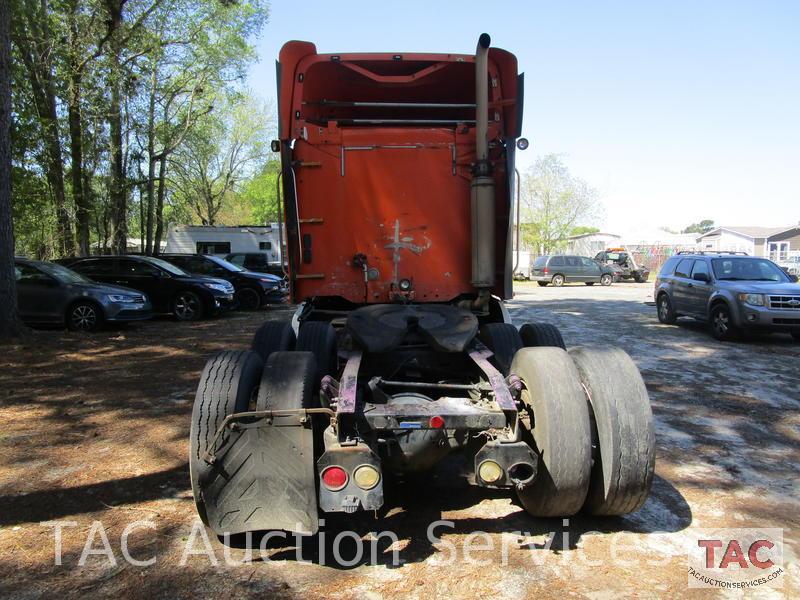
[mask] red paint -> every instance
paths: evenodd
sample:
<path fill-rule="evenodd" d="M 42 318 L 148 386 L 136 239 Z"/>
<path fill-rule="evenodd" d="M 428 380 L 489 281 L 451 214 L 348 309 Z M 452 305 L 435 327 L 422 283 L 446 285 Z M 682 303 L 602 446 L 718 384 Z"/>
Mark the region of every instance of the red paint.
<path fill-rule="evenodd" d="M 399 279 L 412 280 L 414 302 L 443 302 L 476 291 L 471 284 L 470 239 L 470 196 L 471 164 L 475 159 L 475 126 L 462 123 L 475 119 L 474 108 L 372 108 L 321 105 L 321 101 L 474 104 L 474 57 L 470 55 L 412 54 L 362 54 L 322 55 L 308 42 L 288 42 L 280 52 L 280 137 L 285 148 L 294 140 L 293 160 L 295 178 L 284 164 L 284 196 L 286 200 L 289 260 L 293 300 L 337 296 L 358 304 L 392 302 Z M 511 198 L 503 140 L 518 137 L 516 58 L 508 52 L 492 48 L 489 57 L 490 94 L 490 140 L 497 194 L 497 284 L 493 292 L 503 298 L 511 295 L 505 284 L 506 256 Z M 457 120 L 462 125 L 353 125 L 347 120 L 359 118 L 434 118 Z M 364 270 L 353 265 L 355 254 L 364 254 L 374 278 L 365 283 Z M 299 227 L 292 217 L 295 207 L 290 198 L 296 186 Z"/>

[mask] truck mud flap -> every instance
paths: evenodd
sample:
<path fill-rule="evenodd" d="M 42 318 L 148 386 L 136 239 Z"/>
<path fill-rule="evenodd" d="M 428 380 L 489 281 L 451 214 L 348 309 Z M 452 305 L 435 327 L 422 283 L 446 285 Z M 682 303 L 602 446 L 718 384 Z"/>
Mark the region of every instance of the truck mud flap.
<path fill-rule="evenodd" d="M 251 531 L 282 530 L 314 535 L 318 529 L 318 518 L 313 436 L 309 421 L 296 414 L 256 420 L 249 423 L 234 422 L 227 424 L 227 430 L 217 443 L 212 463 L 198 477 L 209 525 L 217 535 L 234 534 Z"/>

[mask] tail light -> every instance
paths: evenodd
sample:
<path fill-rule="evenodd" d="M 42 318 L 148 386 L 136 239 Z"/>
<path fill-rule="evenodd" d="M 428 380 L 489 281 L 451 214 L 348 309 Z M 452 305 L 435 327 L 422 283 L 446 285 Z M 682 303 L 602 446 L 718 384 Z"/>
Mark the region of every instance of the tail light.
<path fill-rule="evenodd" d="M 549 273 L 549 268 L 545 267 L 543 270 L 544 275 L 545 274 Z"/>
<path fill-rule="evenodd" d="M 430 418 L 429 422 L 429 426 L 434 429 L 440 429 L 444 427 L 445 423 L 443 417 L 437 415 Z"/>
<path fill-rule="evenodd" d="M 358 487 L 364 490 L 369 490 L 375 487 L 380 481 L 381 476 L 379 471 L 374 467 L 366 464 L 357 467 L 353 473 L 353 479 Z"/>
<path fill-rule="evenodd" d="M 326 488 L 332 491 L 336 491 L 340 490 L 346 486 L 348 480 L 348 476 L 345 470 L 337 466 L 330 466 L 323 471 L 321 475 L 322 481 Z"/>

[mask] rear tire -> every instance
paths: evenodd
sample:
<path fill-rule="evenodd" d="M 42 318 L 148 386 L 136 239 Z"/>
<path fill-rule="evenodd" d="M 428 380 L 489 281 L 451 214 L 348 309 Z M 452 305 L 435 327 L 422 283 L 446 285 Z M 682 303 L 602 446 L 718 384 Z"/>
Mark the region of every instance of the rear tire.
<path fill-rule="evenodd" d="M 557 347 L 566 350 L 566 346 L 562 336 L 558 328 L 552 324 L 544 323 L 531 323 L 524 324 L 520 330 L 519 334 L 525 347 Z"/>
<path fill-rule="evenodd" d="M 316 371 L 316 365 L 314 355 L 310 352 L 282 352 L 278 351 L 271 354 L 264 366 L 259 387 L 256 405 L 256 411 L 307 408 L 314 408 L 319 407 L 319 396 L 314 393 L 314 379 Z"/>
<path fill-rule="evenodd" d="M 546 287 L 549 283 L 550 282 L 541 281 L 539 281 L 537 282 L 540 287 Z"/>
<path fill-rule="evenodd" d="M 600 281 L 601 285 L 605 287 L 610 286 L 613 282 L 613 277 L 609 274 L 603 274 L 600 279 Z"/>
<path fill-rule="evenodd" d="M 560 287 L 564 285 L 565 281 L 565 280 L 564 276 L 560 274 L 557 274 L 552 277 L 551 282 L 552 283 L 554 287 Z"/>
<path fill-rule="evenodd" d="M 296 351 L 311 352 L 314 356 L 316 363 L 316 380 L 315 385 L 319 386 L 321 379 L 326 375 L 333 375 L 338 367 L 337 343 L 335 330 L 328 322 L 316 321 L 308 321 L 301 324 L 295 347 Z"/>
<path fill-rule="evenodd" d="M 282 351 L 292 351 L 295 347 L 296 341 L 296 337 L 293 329 L 291 323 L 279 321 L 267 321 L 261 325 L 254 335 L 251 345 L 251 350 L 257 353 L 265 362 L 273 352 Z"/>
<path fill-rule="evenodd" d="M 592 286 L 596 283 L 594 282 L 585 282 L 585 285 L 590 286 Z"/>
<path fill-rule="evenodd" d="M 208 449 L 217 430 L 227 415 L 248 410 L 261 378 L 263 363 L 258 355 L 249 351 L 224 351 L 218 353 L 208 360 L 201 375 L 196 394 L 191 419 L 190 448 L 190 478 L 192 490 L 199 515 L 202 521 L 208 526 L 208 520 L 200 486 L 200 479 L 213 468 L 203 460 L 203 455 Z"/>
<path fill-rule="evenodd" d="M 589 487 L 591 452 L 591 432 L 588 406 L 577 369 L 569 355 L 560 348 L 523 348 L 516 354 L 510 372 L 519 375 L 523 382 L 522 400 L 532 415 L 533 428 L 530 432 L 532 446 L 539 456 L 538 474 L 534 482 L 518 491 L 520 501 L 527 512 L 536 517 L 571 516 L 577 513 L 584 504 Z"/>
<path fill-rule="evenodd" d="M 102 326 L 104 318 L 103 313 L 99 306 L 93 302 L 85 301 L 78 301 L 70 306 L 66 315 L 66 324 L 70 330 L 75 331 L 93 332 L 98 330 Z"/>
<path fill-rule="evenodd" d="M 616 347 L 594 348 L 579 347 L 571 349 L 569 353 L 576 365 L 582 382 L 588 391 L 593 420 L 593 462 L 589 489 L 583 511 L 593 515 L 623 515 L 637 511 L 647 499 L 653 479 L 655 463 L 655 437 L 652 412 L 647 391 L 638 368 L 625 352 Z"/>
<path fill-rule="evenodd" d="M 489 323 L 481 327 L 479 335 L 480 340 L 494 353 L 494 357 L 497 368 L 502 374 L 507 376 L 513 359 L 517 351 L 523 347 L 523 341 L 518 330 L 511 323 Z"/>

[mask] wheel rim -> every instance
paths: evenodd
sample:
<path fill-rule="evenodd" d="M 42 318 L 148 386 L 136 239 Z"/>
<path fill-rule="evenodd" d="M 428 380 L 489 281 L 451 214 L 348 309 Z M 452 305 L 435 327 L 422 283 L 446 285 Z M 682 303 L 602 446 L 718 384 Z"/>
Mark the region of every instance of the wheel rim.
<path fill-rule="evenodd" d="M 86 331 L 91 329 L 97 324 L 97 314 L 95 309 L 88 305 L 79 305 L 73 309 L 71 319 L 74 327 L 77 329 Z"/>
<path fill-rule="evenodd" d="M 609 285 L 611 283 L 610 278 L 610 276 L 606 275 L 604 275 L 601 279 L 601 284 L 605 286 Z"/>
<path fill-rule="evenodd" d="M 669 316 L 669 310 L 668 301 L 666 297 L 662 297 L 659 301 L 659 314 L 662 320 L 667 320 Z"/>
<path fill-rule="evenodd" d="M 558 287 L 562 285 L 564 281 L 562 276 L 555 276 L 553 279 L 553 284 Z"/>
<path fill-rule="evenodd" d="M 191 295 L 187 294 L 182 294 L 176 299 L 175 306 L 175 313 L 178 318 L 182 320 L 190 320 L 197 314 L 199 307 L 199 303 L 197 299 Z"/>
<path fill-rule="evenodd" d="M 729 318 L 725 310 L 719 310 L 715 313 L 714 320 L 714 327 L 718 334 L 723 335 L 727 334 L 729 327 Z"/>
<path fill-rule="evenodd" d="M 258 294 L 254 290 L 250 289 L 244 289 L 239 292 L 240 300 L 242 307 L 246 310 L 253 310 L 259 308 L 260 300 Z"/>

